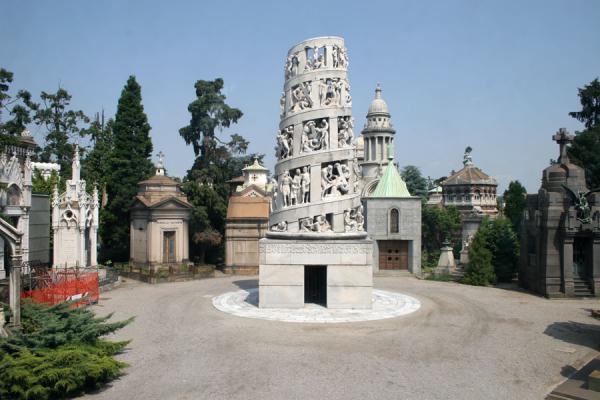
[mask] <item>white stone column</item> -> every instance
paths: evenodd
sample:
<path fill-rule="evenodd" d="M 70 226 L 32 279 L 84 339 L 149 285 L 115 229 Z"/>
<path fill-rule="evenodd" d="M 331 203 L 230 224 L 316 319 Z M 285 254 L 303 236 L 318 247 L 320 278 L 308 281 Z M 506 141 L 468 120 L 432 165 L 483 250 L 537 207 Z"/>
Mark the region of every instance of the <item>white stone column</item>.
<path fill-rule="evenodd" d="M 95 226 L 91 226 L 89 234 L 90 234 L 90 262 L 91 266 L 97 266 L 97 231 Z"/>
<path fill-rule="evenodd" d="M 9 303 L 12 314 L 10 324 L 14 327 L 19 327 L 21 322 L 21 309 L 20 304 L 21 282 L 21 267 L 22 259 L 19 254 L 13 255 L 11 257 L 11 267 L 9 283 Z"/>

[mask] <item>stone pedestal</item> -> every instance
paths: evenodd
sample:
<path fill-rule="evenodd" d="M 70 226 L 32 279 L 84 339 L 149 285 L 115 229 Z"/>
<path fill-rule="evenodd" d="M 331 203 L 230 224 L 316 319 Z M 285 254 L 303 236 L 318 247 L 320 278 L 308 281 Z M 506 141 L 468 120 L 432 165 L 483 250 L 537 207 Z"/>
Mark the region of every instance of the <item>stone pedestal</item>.
<path fill-rule="evenodd" d="M 456 265 L 453 253 L 453 248 L 447 245 L 442 247 L 440 256 L 436 270 L 437 273 L 450 273 L 456 269 Z"/>
<path fill-rule="evenodd" d="M 348 235 L 347 239 L 343 238 L 344 234 L 335 234 L 335 238 L 327 238 L 334 235 L 324 235 L 318 238 L 307 235 L 281 235 L 277 238 L 265 238 L 260 240 L 259 293 L 259 308 L 300 308 L 305 306 L 305 267 L 321 266 L 326 268 L 326 307 L 345 309 L 367 309 L 372 307 L 372 256 L 373 242 L 364 235 Z"/>

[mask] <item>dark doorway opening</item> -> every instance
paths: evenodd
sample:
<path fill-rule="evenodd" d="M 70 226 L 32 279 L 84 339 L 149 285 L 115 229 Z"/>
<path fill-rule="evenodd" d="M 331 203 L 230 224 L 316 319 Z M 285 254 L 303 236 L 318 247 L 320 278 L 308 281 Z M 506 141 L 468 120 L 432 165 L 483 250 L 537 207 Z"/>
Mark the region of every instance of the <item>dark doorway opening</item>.
<path fill-rule="evenodd" d="M 573 245 L 573 275 L 575 278 L 579 278 L 586 281 L 591 279 L 592 275 L 592 264 L 591 260 L 592 250 L 592 240 L 588 237 L 575 237 Z"/>
<path fill-rule="evenodd" d="M 327 305 L 327 266 L 304 266 L 304 303 L 311 303 L 318 304 L 323 306 Z"/>

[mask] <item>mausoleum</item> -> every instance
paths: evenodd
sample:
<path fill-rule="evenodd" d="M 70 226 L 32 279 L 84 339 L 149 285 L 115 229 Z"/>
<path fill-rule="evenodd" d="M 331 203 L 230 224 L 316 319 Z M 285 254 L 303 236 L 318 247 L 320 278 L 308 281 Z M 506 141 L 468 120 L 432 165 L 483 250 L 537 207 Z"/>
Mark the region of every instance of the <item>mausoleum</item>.
<path fill-rule="evenodd" d="M 52 265 L 60 267 L 84 267 L 97 265 L 97 235 L 99 210 L 98 193 L 95 186 L 91 194 L 86 191 L 86 182 L 80 178 L 81 169 L 78 146 L 76 144 L 72 164 L 72 178 L 66 182 L 66 191 L 59 195 L 58 188 L 55 186 L 52 202 L 52 224 L 54 256 Z"/>
<path fill-rule="evenodd" d="M 228 205 L 225 229 L 225 272 L 239 274 L 257 274 L 259 266 L 259 240 L 264 237 L 267 230 L 271 203 L 271 185 L 267 183 L 268 175 L 268 169 L 258 163 L 258 159 L 254 159 L 254 163 L 243 168 L 243 183 L 237 187 L 234 193 L 230 196 Z"/>
<path fill-rule="evenodd" d="M 600 193 L 587 189 L 584 170 L 570 161 L 567 151 L 567 146 L 574 138 L 565 128 L 561 128 L 552 138 L 561 146 L 557 163 L 546 168 L 543 172 L 541 186 L 537 194 L 528 194 L 521 233 L 521 259 L 519 277 L 521 285 L 547 297 L 600 296 Z"/>
<path fill-rule="evenodd" d="M 419 275 L 421 271 L 421 199 L 417 196 L 412 196 L 393 161 L 393 148 L 390 143 L 386 152 L 389 159 L 382 177 L 376 180 L 377 184 L 373 192 L 363 199 L 366 211 L 366 225 L 369 235 L 375 242 L 373 252 L 373 267 L 375 272 L 385 270 L 404 270 Z"/>
<path fill-rule="evenodd" d="M 188 223 L 192 206 L 188 202 L 186 197 L 181 191 L 179 183 L 166 176 L 164 165 L 164 157 L 161 151 L 156 168 L 156 174 L 147 180 L 138 183 L 139 189 L 131 207 L 130 240 L 130 260 L 133 265 L 148 268 L 156 272 L 159 267 L 185 263 L 189 261 L 189 240 Z"/>

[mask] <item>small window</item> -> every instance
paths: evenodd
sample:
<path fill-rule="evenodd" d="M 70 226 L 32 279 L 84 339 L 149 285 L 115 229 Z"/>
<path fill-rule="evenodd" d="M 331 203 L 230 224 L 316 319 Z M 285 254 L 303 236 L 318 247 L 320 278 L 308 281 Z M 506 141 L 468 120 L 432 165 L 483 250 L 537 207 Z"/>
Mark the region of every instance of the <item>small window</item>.
<path fill-rule="evenodd" d="M 398 233 L 399 231 L 399 213 L 397 209 L 392 209 L 390 212 L 390 232 L 393 233 Z"/>

